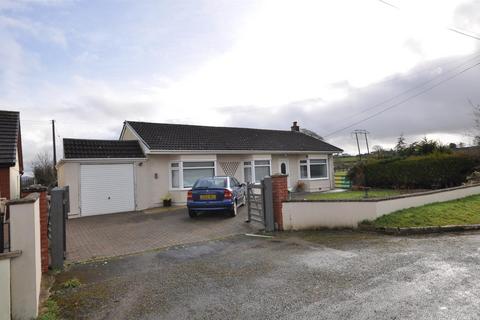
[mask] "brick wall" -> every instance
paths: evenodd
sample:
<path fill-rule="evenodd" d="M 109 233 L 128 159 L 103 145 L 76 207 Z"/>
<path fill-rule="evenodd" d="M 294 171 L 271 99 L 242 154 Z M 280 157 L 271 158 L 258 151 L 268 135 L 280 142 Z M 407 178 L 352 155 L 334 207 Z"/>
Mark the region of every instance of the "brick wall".
<path fill-rule="evenodd" d="M 10 168 L 6 167 L 4 168 L 0 168 L 0 197 L 10 199 L 10 180 L 9 169 Z"/>
<path fill-rule="evenodd" d="M 273 205 L 275 223 L 278 231 L 283 231 L 283 221 L 282 206 L 282 202 L 288 200 L 288 192 L 287 175 L 273 175 L 272 178 Z"/>
<path fill-rule="evenodd" d="M 49 254 L 48 231 L 48 209 L 47 192 L 45 187 L 40 187 L 36 189 L 31 189 L 27 191 L 22 192 L 22 198 L 33 192 L 38 192 L 40 195 L 39 201 L 40 211 L 40 224 L 41 246 L 41 268 L 43 273 L 48 272 L 49 262 Z"/>

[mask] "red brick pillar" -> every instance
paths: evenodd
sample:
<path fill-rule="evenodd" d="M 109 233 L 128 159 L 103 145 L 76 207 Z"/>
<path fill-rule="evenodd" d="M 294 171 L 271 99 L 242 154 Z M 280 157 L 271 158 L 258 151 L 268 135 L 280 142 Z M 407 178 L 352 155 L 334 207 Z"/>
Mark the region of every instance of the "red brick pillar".
<path fill-rule="evenodd" d="M 273 206 L 275 223 L 278 231 L 283 231 L 283 222 L 282 207 L 282 203 L 288 199 L 288 192 L 287 175 L 280 174 L 271 176 L 272 180 Z"/>
<path fill-rule="evenodd" d="M 22 191 L 22 197 L 24 197 L 31 193 L 35 193 L 36 192 L 40 194 L 39 200 L 40 214 L 40 218 L 41 252 L 41 268 L 43 273 L 48 272 L 49 262 L 49 254 L 48 231 L 48 209 L 47 192 L 47 188 L 42 186 L 33 186 L 26 189 Z"/>
<path fill-rule="evenodd" d="M 0 198 L 5 198 L 10 199 L 10 174 L 9 167 L 4 167 L 6 168 L 0 168 Z"/>

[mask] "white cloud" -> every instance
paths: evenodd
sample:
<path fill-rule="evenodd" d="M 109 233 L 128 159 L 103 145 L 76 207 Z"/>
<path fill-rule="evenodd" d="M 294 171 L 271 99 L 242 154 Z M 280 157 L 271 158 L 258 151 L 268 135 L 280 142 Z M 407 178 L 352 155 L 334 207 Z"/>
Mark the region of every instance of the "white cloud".
<path fill-rule="evenodd" d="M 202 115 L 202 111 L 194 108 L 214 108 L 222 106 L 254 105 L 269 108 L 295 101 L 320 97 L 328 103 L 345 97 L 349 91 L 332 87 L 333 83 L 344 81 L 355 87 L 364 87 L 393 73 L 406 72 L 420 62 L 444 57 L 471 53 L 475 48 L 475 42 L 444 29 L 453 19 L 454 8 L 459 2 L 449 1 L 431 1 L 417 8 L 416 14 L 411 14 L 408 8 L 414 1 L 405 6 L 407 14 L 383 6 L 376 2 L 345 1 L 325 2 L 304 0 L 300 1 L 265 1 L 260 3 L 254 13 L 246 19 L 236 45 L 223 55 L 215 57 L 173 85 L 158 90 L 158 97 L 164 104 L 191 114 L 199 121 L 222 123 L 224 119 L 220 114 L 216 121 Z M 427 9 L 435 5 L 435 12 Z M 428 14 L 428 23 L 424 23 Z"/>
<path fill-rule="evenodd" d="M 61 136 L 93 138 L 116 138 L 124 119 L 222 125 L 227 124 L 263 127 L 287 128 L 291 120 L 300 120 L 316 131 L 325 130 L 318 125 L 326 114 L 333 115 L 330 124 L 350 110 L 358 110 L 359 101 L 374 102 L 405 89 L 404 84 L 383 88 L 382 95 L 378 93 L 364 100 L 356 95 L 358 89 L 366 88 L 391 75 L 406 74 L 418 65 L 445 57 L 466 55 L 474 51 L 477 41 L 451 32 L 445 28 L 456 27 L 476 32 L 480 30 L 478 10 L 473 10 L 468 1 L 396 1 L 402 10 L 395 10 L 376 1 L 337 0 L 328 2 L 311 0 L 259 0 L 252 10 L 230 31 L 236 41 L 228 48 L 216 51 L 207 60 L 186 71 L 166 75 L 155 63 L 141 76 L 128 73 L 115 75 L 94 73 L 96 67 L 111 63 L 116 54 L 105 49 L 102 44 L 109 41 L 111 36 L 107 30 L 95 29 L 75 30 L 74 40 L 64 29 L 41 23 L 32 18 L 21 18 L 4 14 L 2 9 L 28 10 L 29 3 L 0 2 L 0 74 L 4 94 L 0 94 L 0 102 L 22 110 L 22 118 L 45 121 L 46 125 L 24 125 L 26 143 L 34 150 L 48 146 L 49 129 L 47 120 L 56 118 Z M 41 65 L 41 53 L 32 52 L 14 36 L 18 31 L 50 44 L 55 50 L 72 51 L 72 64 L 81 65 L 81 70 L 72 70 L 68 64 L 59 78 L 50 77 L 53 65 Z M 161 55 L 163 46 L 188 45 L 189 38 L 175 39 L 150 47 L 149 41 L 126 45 L 114 50 L 130 52 L 138 58 L 135 50 L 157 50 Z M 24 84 L 33 69 L 45 71 L 36 79 L 36 86 Z M 128 65 L 128 56 L 108 67 L 113 72 Z M 438 136 L 448 138 L 453 129 L 446 125 L 443 133 L 430 127 L 426 133 L 437 132 Z M 156 32 L 148 35 L 120 34 L 114 44 L 129 37 L 157 37 Z M 341 147 L 348 148 L 350 141 L 347 134 L 335 140 Z M 379 130 L 378 140 L 387 142 L 393 133 Z M 134 30 L 156 30 L 156 25 L 141 25 Z M 408 125 L 391 124 L 400 131 L 408 131 Z M 417 124 L 413 120 L 414 136 L 421 135 L 417 130 Z M 214 37 L 207 45 L 216 43 Z M 81 49 L 75 53 L 76 44 Z M 62 2 L 46 3 L 56 5 Z"/>

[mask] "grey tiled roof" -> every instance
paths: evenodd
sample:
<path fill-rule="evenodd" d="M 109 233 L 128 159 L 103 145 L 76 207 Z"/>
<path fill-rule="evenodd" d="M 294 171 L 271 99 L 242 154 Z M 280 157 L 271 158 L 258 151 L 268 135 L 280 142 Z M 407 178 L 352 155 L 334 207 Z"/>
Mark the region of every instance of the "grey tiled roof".
<path fill-rule="evenodd" d="M 0 111 L 0 165 L 14 165 L 17 159 L 16 158 L 17 138 L 19 134 L 20 127 L 19 112 L 13 111 Z"/>
<path fill-rule="evenodd" d="M 65 159 L 77 159 L 98 158 L 96 159 L 105 158 L 145 158 L 144 154 L 137 140 L 126 141 L 112 140 L 101 140 L 75 139 L 65 138 L 63 141 Z"/>
<path fill-rule="evenodd" d="M 341 149 L 318 139 L 297 131 L 271 130 L 243 128 L 229 127 L 221 127 L 186 125 L 153 123 L 126 121 L 136 132 L 140 136 L 150 149 L 157 150 L 190 150 L 194 151 L 211 150 L 227 150 L 298 151 L 308 151 L 341 152 Z"/>

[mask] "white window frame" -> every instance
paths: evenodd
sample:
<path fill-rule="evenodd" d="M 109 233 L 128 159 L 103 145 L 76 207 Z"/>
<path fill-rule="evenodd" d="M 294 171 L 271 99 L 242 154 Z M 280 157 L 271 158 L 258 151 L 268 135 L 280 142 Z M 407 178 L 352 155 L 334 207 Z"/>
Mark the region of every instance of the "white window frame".
<path fill-rule="evenodd" d="M 214 175 L 217 175 L 217 164 L 216 159 L 197 159 L 193 160 L 173 160 L 169 162 L 169 166 L 168 170 L 169 174 L 169 190 L 172 191 L 176 191 L 189 190 L 192 188 L 190 187 L 184 187 L 183 175 L 184 171 L 184 170 L 205 169 L 210 169 L 213 167 L 195 167 L 184 169 L 184 163 L 209 162 L 213 162 Z M 174 169 L 179 171 L 179 187 L 177 188 L 172 187 L 172 169 L 173 171 L 172 165 L 173 163 L 177 163 L 179 164 L 178 169 L 176 168 Z"/>
<path fill-rule="evenodd" d="M 251 168 L 251 173 L 252 183 L 257 184 L 261 184 L 258 182 L 256 182 L 255 171 L 255 167 L 268 167 L 270 175 L 272 174 L 272 169 L 271 167 L 272 163 L 271 159 L 265 158 L 257 158 L 259 159 L 255 159 L 247 160 L 243 161 L 243 175 L 244 175 L 243 179 L 245 183 L 248 183 L 245 178 L 245 168 Z M 268 165 L 255 165 L 255 161 L 268 161 Z M 247 162 L 251 163 L 248 165 L 244 164 Z"/>
<path fill-rule="evenodd" d="M 299 160 L 298 165 L 298 174 L 299 180 L 306 180 L 310 181 L 319 180 L 329 180 L 330 178 L 329 163 L 329 159 L 321 158 L 311 158 L 306 159 L 303 159 Z M 311 178 L 310 165 L 311 165 L 310 161 L 312 160 L 323 160 L 325 161 L 326 169 L 326 173 L 327 173 L 326 177 L 315 178 Z M 302 164 L 301 161 L 306 161 L 307 171 L 307 178 L 302 178 L 301 175 L 301 166 L 306 164 Z"/>

